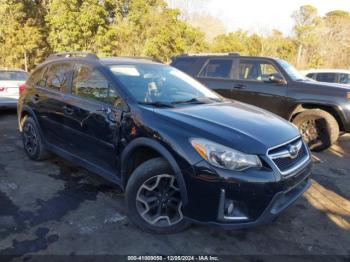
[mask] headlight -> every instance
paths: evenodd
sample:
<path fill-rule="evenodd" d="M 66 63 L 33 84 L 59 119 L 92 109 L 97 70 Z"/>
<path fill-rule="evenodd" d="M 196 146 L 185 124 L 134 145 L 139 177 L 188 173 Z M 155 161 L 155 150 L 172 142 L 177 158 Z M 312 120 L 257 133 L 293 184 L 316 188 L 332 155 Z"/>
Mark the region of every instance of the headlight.
<path fill-rule="evenodd" d="M 240 171 L 253 167 L 262 167 L 262 164 L 258 156 L 254 155 L 249 155 L 216 143 L 210 141 L 205 139 L 199 139 L 195 138 L 190 140 L 191 143 L 194 148 L 199 154 L 200 156 L 214 166 L 222 168 L 231 170 Z"/>

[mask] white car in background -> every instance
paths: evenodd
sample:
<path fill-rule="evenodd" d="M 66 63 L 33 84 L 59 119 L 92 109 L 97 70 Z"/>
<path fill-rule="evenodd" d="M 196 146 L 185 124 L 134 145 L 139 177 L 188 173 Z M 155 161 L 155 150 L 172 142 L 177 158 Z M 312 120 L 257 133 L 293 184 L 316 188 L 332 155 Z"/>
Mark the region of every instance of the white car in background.
<path fill-rule="evenodd" d="M 24 90 L 24 84 L 28 77 L 28 75 L 25 71 L 18 69 L 0 69 L 0 108 L 15 108 L 17 104 L 17 103 L 21 90 Z"/>
<path fill-rule="evenodd" d="M 336 69 L 314 69 L 312 70 L 302 71 L 303 74 L 307 77 L 319 82 L 325 82 L 332 83 L 345 84 L 350 85 L 350 70 Z"/>

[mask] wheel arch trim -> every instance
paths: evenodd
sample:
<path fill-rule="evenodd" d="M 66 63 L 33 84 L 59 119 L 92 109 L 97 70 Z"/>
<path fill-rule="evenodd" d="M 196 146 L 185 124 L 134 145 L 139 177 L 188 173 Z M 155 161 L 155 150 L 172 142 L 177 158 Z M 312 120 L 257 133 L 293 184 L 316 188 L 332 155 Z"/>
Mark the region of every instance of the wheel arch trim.
<path fill-rule="evenodd" d="M 299 108 L 303 107 L 304 104 L 314 105 L 316 107 L 313 109 L 317 109 L 317 108 L 322 110 L 324 109 L 318 107 L 328 107 L 333 109 L 338 116 L 341 122 L 340 124 L 342 125 L 346 125 L 346 119 L 345 114 L 340 106 L 336 104 L 331 103 L 327 103 L 319 101 L 311 100 L 299 100 L 301 101 L 297 101 L 294 108 L 288 117 L 288 120 L 291 121 L 293 117 L 294 116 L 298 113 L 302 112 L 304 110 L 298 111 L 298 107 Z M 333 113 L 329 112 L 327 112 L 331 114 Z"/>
<path fill-rule="evenodd" d="M 188 203 L 188 196 L 185 181 L 181 170 L 175 159 L 169 151 L 161 144 L 159 142 L 149 138 L 137 138 L 129 143 L 123 151 L 121 157 L 121 181 L 123 186 L 126 186 L 127 170 L 127 165 L 129 157 L 140 147 L 148 147 L 154 150 L 160 154 L 160 156 L 164 158 L 169 164 L 172 169 L 177 180 L 181 191 L 181 197 L 184 206 Z"/>
<path fill-rule="evenodd" d="M 18 113 L 18 124 L 20 132 L 22 132 L 22 125 L 23 125 L 22 121 L 23 117 L 22 119 L 23 114 L 24 114 L 28 115 L 33 118 L 36 123 L 40 133 L 41 133 L 41 126 L 40 128 L 39 122 L 36 115 L 32 109 L 28 106 L 23 106 L 22 110 L 19 112 Z"/>

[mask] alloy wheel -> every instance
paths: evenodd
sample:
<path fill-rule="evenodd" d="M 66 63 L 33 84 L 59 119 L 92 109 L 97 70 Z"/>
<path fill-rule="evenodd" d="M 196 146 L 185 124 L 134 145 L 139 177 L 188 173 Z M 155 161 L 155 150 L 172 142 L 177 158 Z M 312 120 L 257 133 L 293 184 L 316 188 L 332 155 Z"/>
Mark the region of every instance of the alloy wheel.
<path fill-rule="evenodd" d="M 139 214 L 145 221 L 154 226 L 163 227 L 171 226 L 178 223 L 184 218 L 181 209 L 182 205 L 180 191 L 174 176 L 166 174 L 152 176 L 142 184 L 137 193 L 136 202 L 136 207 Z"/>
<path fill-rule="evenodd" d="M 24 144 L 25 150 L 31 155 L 35 154 L 38 144 L 38 140 L 36 132 L 34 126 L 30 123 L 26 123 L 23 128 L 23 132 Z"/>

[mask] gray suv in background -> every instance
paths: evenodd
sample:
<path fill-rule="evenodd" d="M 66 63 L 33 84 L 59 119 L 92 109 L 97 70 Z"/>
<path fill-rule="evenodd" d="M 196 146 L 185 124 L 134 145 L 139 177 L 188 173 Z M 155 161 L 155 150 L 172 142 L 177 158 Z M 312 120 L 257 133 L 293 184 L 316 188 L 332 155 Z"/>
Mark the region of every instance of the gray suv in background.
<path fill-rule="evenodd" d="M 237 100 L 260 107 L 279 115 L 295 124 L 299 129 L 303 137 L 311 149 L 317 151 L 325 149 L 337 141 L 340 132 L 350 132 L 350 86 L 316 82 L 303 76 L 291 65 L 282 59 L 265 57 L 241 56 L 235 52 L 228 54 L 182 55 L 173 58 L 171 65 L 185 72 L 225 97 Z"/>

